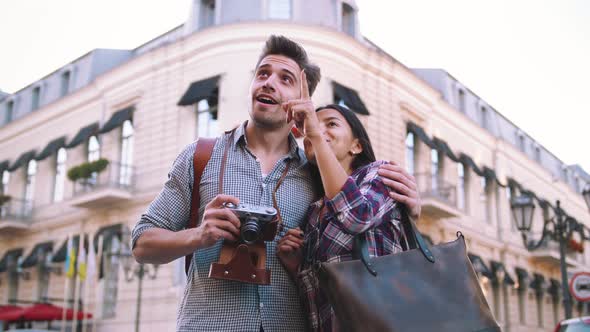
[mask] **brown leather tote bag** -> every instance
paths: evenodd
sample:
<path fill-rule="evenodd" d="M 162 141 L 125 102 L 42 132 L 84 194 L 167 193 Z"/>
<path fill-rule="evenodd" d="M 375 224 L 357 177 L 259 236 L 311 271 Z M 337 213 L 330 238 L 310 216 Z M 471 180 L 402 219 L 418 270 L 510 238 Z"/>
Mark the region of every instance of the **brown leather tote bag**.
<path fill-rule="evenodd" d="M 409 216 L 404 212 L 404 228 L 410 248 L 406 251 L 391 255 L 369 258 L 364 234 L 356 237 L 354 250 L 358 260 L 328 263 L 320 263 L 317 268 L 320 286 L 327 295 L 334 309 L 339 329 L 343 331 L 379 331 L 424 332 L 501 331 L 493 316 L 481 289 L 476 275 L 467 255 L 465 240 L 461 233 L 457 232 L 457 239 L 451 242 L 428 247 Z"/>

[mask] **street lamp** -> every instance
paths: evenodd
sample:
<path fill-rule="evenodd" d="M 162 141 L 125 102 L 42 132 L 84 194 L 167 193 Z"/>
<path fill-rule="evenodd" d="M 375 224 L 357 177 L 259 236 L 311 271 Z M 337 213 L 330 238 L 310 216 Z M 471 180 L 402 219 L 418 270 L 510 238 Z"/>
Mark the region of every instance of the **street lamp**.
<path fill-rule="evenodd" d="M 129 246 L 131 236 L 128 227 L 123 226 L 122 233 L 122 244 L 118 253 L 110 254 L 120 257 L 122 266 L 123 266 L 126 282 L 133 282 L 137 277 L 138 283 L 135 324 L 135 332 L 139 332 L 142 294 L 143 280 L 146 276 L 153 280 L 157 277 L 158 264 L 136 264 Z"/>
<path fill-rule="evenodd" d="M 562 280 L 562 287 L 565 315 L 567 319 L 572 318 L 572 301 L 568 286 L 568 282 L 566 260 L 566 245 L 572 238 L 574 232 L 579 232 L 582 241 L 585 241 L 584 230 L 584 226 L 566 214 L 561 208 L 559 199 L 556 203 L 555 214 L 553 218 L 548 218 L 544 217 L 544 224 L 541 239 L 536 243 L 533 241 L 527 241 L 527 236 L 531 228 L 533 214 L 535 206 L 532 197 L 528 195 L 522 195 L 512 199 L 511 204 L 511 208 L 517 228 L 521 231 L 524 244 L 528 251 L 533 251 L 541 247 L 549 239 L 553 240 L 559 243 L 560 260 L 560 265 Z"/>

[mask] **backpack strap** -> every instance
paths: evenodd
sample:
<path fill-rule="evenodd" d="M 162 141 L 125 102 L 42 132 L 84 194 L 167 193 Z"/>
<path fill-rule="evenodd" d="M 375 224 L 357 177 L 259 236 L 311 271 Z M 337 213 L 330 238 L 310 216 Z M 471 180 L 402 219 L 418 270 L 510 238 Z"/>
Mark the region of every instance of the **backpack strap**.
<path fill-rule="evenodd" d="M 194 178 L 192 190 L 191 209 L 189 222 L 186 229 L 196 228 L 199 215 L 200 201 L 200 191 L 199 191 L 202 174 L 212 155 L 213 150 L 217 140 L 217 138 L 199 138 L 198 140 L 193 158 Z M 193 258 L 193 253 L 186 255 L 185 260 L 185 272 L 187 275 Z"/>

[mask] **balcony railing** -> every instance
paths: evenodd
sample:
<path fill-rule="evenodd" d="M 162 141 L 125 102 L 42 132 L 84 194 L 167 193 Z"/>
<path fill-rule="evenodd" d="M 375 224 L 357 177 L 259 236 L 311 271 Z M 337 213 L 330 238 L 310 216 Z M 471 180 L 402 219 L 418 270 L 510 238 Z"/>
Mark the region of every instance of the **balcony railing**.
<path fill-rule="evenodd" d="M 434 218 L 443 218 L 456 217 L 460 215 L 460 212 L 457 208 L 457 187 L 445 181 L 441 175 L 437 176 L 430 174 L 423 173 L 415 175 L 416 180 L 422 201 L 422 210 L 424 214 Z"/>
<path fill-rule="evenodd" d="M 91 178 L 75 180 L 73 188 L 73 196 L 71 201 L 72 205 L 79 207 L 92 208 L 98 208 L 111 206 L 125 201 L 131 199 L 131 193 L 134 188 L 135 182 L 135 170 L 134 166 L 121 164 L 117 162 L 109 162 L 108 166 L 101 172 L 92 174 Z"/>
<path fill-rule="evenodd" d="M 4 230 L 13 229 L 11 230 L 26 229 L 29 227 L 33 211 L 33 205 L 31 201 L 19 199 L 10 199 L 2 204 L 0 207 L 0 230 Z"/>
<path fill-rule="evenodd" d="M 531 258 L 537 262 L 550 264 L 556 267 L 560 267 L 560 259 L 559 242 L 546 238 L 540 245 L 538 248 L 531 252 Z M 579 265 L 579 259 L 580 254 L 570 249 L 566 246 L 566 265 L 575 267 Z"/>

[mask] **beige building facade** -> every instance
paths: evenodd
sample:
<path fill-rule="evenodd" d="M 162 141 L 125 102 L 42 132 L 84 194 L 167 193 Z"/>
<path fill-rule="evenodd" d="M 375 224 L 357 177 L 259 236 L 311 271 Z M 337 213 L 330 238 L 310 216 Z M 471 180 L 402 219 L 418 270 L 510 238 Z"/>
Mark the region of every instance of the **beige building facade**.
<path fill-rule="evenodd" d="M 103 241 L 101 277 L 89 283 L 84 309 L 95 313 L 98 331 L 130 331 L 135 323 L 138 278 L 124 272 L 124 259 L 118 256 L 127 241 L 125 229 L 132 228 L 167 179 L 167 172 L 180 150 L 200 136 L 214 136 L 248 119 L 248 93 L 254 65 L 269 34 L 283 34 L 301 43 L 322 70 L 322 78 L 312 99 L 317 106 L 340 101 L 358 110 L 358 99 L 370 114 L 360 116 L 369 133 L 378 159 L 394 160 L 406 166 L 417 178 L 424 205 L 418 228 L 436 244 L 455 240 L 457 230 L 465 235 L 471 257 L 491 308 L 505 331 L 549 331 L 564 317 L 560 285 L 559 252 L 553 242 L 536 251 L 527 251 L 511 219 L 509 199 L 527 190 L 554 205 L 558 199 L 566 212 L 580 222 L 588 223 L 589 213 L 580 192 L 590 181 L 583 169 L 566 166 L 443 70 L 412 70 L 358 34 L 355 1 L 319 1 L 330 14 L 300 22 L 305 2 L 261 1 L 252 18 L 241 20 L 237 13 L 226 12 L 234 1 L 195 1 L 188 22 L 131 51 L 95 50 L 14 94 L 0 97 L 0 109 L 4 116 L 0 129 L 0 166 L 2 173 L 2 196 L 11 198 L 2 204 L 0 222 L 0 303 L 51 300 L 57 304 L 76 293 L 74 288 L 65 289 L 64 255 L 67 236 L 85 234 L 95 245 L 100 237 Z M 142 279 L 141 331 L 174 331 L 177 305 L 185 284 L 182 259 L 159 267 L 155 278 Z M 109 160 L 108 167 L 85 180 L 70 181 L 66 173 L 75 166 L 101 159 Z M 588 270 L 590 258 L 587 252 L 568 252 L 569 272 Z M 532 238 L 539 239 L 543 223 L 543 207 L 536 207 Z M 588 314 L 586 303 L 575 303 L 574 315 Z M 471 105 L 480 113 L 468 113 Z"/>

